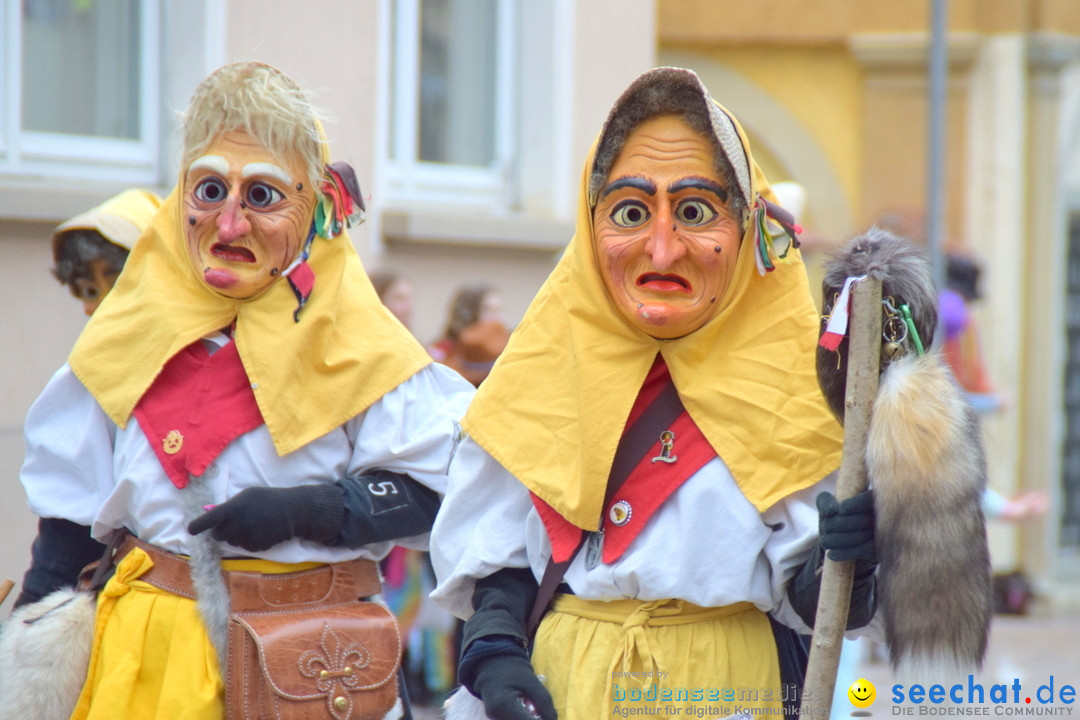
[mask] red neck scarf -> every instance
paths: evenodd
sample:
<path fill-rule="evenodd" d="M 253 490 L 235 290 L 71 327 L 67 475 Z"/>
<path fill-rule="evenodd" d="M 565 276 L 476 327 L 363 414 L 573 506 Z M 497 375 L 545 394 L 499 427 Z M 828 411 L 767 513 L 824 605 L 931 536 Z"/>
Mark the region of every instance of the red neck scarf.
<path fill-rule="evenodd" d="M 234 341 L 230 342 L 211 355 L 200 340 L 186 347 L 169 360 L 134 409 L 134 415 L 167 475 L 178 489 L 188 485 L 189 475 L 200 476 L 232 440 L 264 423 Z"/>

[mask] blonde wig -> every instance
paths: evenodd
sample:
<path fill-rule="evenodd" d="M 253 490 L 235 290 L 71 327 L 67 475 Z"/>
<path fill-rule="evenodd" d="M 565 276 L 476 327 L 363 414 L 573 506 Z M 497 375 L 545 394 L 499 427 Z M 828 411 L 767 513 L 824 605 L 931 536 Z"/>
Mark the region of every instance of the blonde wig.
<path fill-rule="evenodd" d="M 183 131 L 182 167 L 187 168 L 219 135 L 232 130 L 245 130 L 262 146 L 280 160 L 282 149 L 289 149 L 299 154 L 307 171 L 308 181 L 318 191 L 323 172 L 325 140 L 321 130 L 321 115 L 294 81 L 278 69 L 260 62 L 240 62 L 223 66 L 211 74 L 196 88 L 182 117 Z"/>

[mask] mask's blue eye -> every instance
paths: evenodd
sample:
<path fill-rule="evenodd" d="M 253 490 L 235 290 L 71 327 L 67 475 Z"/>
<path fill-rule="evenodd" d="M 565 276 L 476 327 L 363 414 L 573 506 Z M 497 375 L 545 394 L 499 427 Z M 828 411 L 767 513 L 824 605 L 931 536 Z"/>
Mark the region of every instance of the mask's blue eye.
<path fill-rule="evenodd" d="M 700 199 L 689 199 L 680 203 L 675 210 L 675 216 L 678 221 L 687 226 L 699 226 L 707 223 L 713 219 L 717 214 L 710 204 Z"/>
<path fill-rule="evenodd" d="M 629 200 L 618 204 L 613 210 L 610 215 L 611 220 L 618 226 L 626 228 L 631 228 L 639 226 L 647 222 L 650 216 L 648 210 L 645 205 L 638 201 L 633 200 Z"/>
<path fill-rule="evenodd" d="M 197 199 L 203 202 L 212 203 L 216 203 L 224 201 L 228 193 L 228 189 L 223 180 L 217 177 L 207 177 L 198 183 L 194 190 L 194 194 Z"/>
<path fill-rule="evenodd" d="M 248 205 L 254 208 L 265 208 L 273 205 L 283 200 L 285 196 L 282 192 L 270 185 L 262 182 L 256 182 L 247 188 L 246 195 L 246 201 Z"/>

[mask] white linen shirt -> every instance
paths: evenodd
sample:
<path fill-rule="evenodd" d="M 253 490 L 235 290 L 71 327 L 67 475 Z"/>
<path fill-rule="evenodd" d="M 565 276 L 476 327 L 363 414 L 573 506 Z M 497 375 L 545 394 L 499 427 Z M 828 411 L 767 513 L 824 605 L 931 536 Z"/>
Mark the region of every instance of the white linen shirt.
<path fill-rule="evenodd" d="M 181 492 L 167 477 L 134 416 L 123 429 L 112 422 L 66 363 L 52 378 L 29 412 L 26 424 L 26 455 L 20 476 L 32 511 L 39 516 L 63 518 L 91 527 L 91 535 L 102 541 L 112 529 L 125 527 L 141 539 L 173 553 L 188 555 L 190 540 Z M 208 485 L 216 505 L 252 486 L 285 487 L 333 482 L 377 468 L 406 474 L 439 493 L 446 491 L 446 473 L 459 437 L 458 422 L 474 392 L 472 385 L 448 368 L 432 363 L 375 402 L 365 411 L 329 433 L 284 456 L 278 456 L 265 424 L 234 439 L 206 470 L 200 480 Z M 297 538 L 257 553 L 227 545 L 223 547 L 225 557 L 256 557 L 284 563 L 341 561 L 358 558 L 381 560 L 395 543 L 416 549 L 427 549 L 428 534 L 354 548 L 330 547 Z M 228 341 L 223 334 L 204 339 L 212 351 Z M 295 401 L 303 402 L 301 388 Z"/>
<path fill-rule="evenodd" d="M 643 601 L 679 598 L 704 607 L 721 607 L 746 600 L 800 632 L 810 632 L 788 603 L 785 590 L 788 581 L 806 561 L 818 537 L 818 513 L 814 498 L 823 491 L 835 492 L 834 474 L 760 512 L 742 494 L 723 460 L 714 457 L 683 484 L 658 508 L 618 561 L 586 569 L 584 549 L 579 552 L 563 578 L 577 597 L 589 600 L 637 599 Z M 431 536 L 431 557 L 439 581 L 431 599 L 464 620 L 473 613 L 471 598 L 476 581 L 506 567 L 530 567 L 537 580 L 542 577 L 551 553 L 550 541 L 527 488 L 468 436 L 461 443 L 450 470 L 449 487 Z"/>

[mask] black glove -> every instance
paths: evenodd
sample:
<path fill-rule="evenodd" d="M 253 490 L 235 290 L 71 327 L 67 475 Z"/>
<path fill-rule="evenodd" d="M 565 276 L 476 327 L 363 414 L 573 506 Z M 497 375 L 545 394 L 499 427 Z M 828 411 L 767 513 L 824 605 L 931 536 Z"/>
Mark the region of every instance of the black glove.
<path fill-rule="evenodd" d="M 494 720 L 527 720 L 538 717 L 548 720 L 555 720 L 556 714 L 550 695 L 537 678 L 528 657 L 526 623 L 538 590 L 538 583 L 529 568 L 505 568 L 477 581 L 472 598 L 475 613 L 464 623 L 461 645 L 463 649 L 458 666 L 459 681 L 474 695 L 483 701 L 487 715 Z M 532 713 L 522 699 L 527 698 L 532 707 L 539 715 Z"/>
<path fill-rule="evenodd" d="M 188 530 L 193 536 L 210 529 L 214 539 L 255 552 L 265 550 L 279 543 L 295 538 L 301 538 L 329 545 L 340 534 L 345 512 L 342 489 L 335 483 L 283 488 L 253 487 L 245 489 L 229 500 L 215 507 L 189 523 Z"/>
<path fill-rule="evenodd" d="M 556 720 L 557 714 L 550 695 L 535 673 L 529 659 L 523 655 L 498 654 L 488 657 L 479 664 L 470 690 L 482 700 L 487 717 L 493 720 Z"/>
<path fill-rule="evenodd" d="M 866 490 L 840 502 L 831 493 L 825 492 L 818 495 L 816 500 L 819 513 L 819 541 L 823 549 L 827 550 L 829 559 L 836 561 L 854 560 L 863 563 L 863 571 L 867 563 L 872 565 L 877 563 L 874 528 L 875 520 L 873 504 L 873 490 Z"/>
<path fill-rule="evenodd" d="M 866 625 L 872 619 L 876 605 L 874 573 L 876 568 L 876 555 L 874 527 L 873 492 L 868 490 L 839 502 L 831 493 L 823 492 L 816 499 L 819 512 L 819 539 L 810 557 L 788 586 L 788 598 L 801 619 L 810 627 L 814 626 L 821 581 L 821 568 L 827 550 L 829 558 L 835 561 L 855 560 L 854 577 L 848 614 L 847 629 L 852 630 Z"/>
<path fill-rule="evenodd" d="M 439 494 L 406 475 L 378 469 L 331 484 L 281 488 L 256 487 L 246 489 L 191 522 L 187 530 L 194 535 L 211 528 L 215 539 L 252 551 L 260 551 L 293 538 L 300 538 L 331 546 L 360 547 L 367 544 L 417 535 L 430 531 L 440 504 Z"/>

